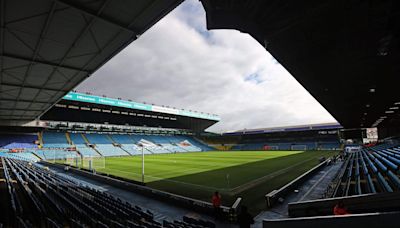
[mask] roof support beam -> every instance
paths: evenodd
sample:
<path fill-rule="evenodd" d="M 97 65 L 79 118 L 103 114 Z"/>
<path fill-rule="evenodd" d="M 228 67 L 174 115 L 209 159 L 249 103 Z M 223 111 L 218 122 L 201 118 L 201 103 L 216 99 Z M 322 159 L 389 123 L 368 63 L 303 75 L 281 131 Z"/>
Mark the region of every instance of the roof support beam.
<path fill-rule="evenodd" d="M 0 119 L 3 120 L 5 119 L 10 120 L 22 120 L 26 119 L 27 120 L 31 120 L 35 118 L 36 118 L 36 116 L 28 115 L 24 116 L 26 115 L 23 116 L 24 118 L 19 119 L 14 117 L 16 117 L 15 115 L 6 115 L 0 114 Z M 10 119 L 4 118 L 2 117 L 11 117 Z M 22 117 L 22 116 L 18 115 L 17 116 L 18 118 L 18 116 Z"/>
<path fill-rule="evenodd" d="M 39 109 L 29 109 L 19 108 L 15 108 L 12 110 L 21 111 L 37 111 L 41 112 L 43 110 Z M 4 108 L 0 107 L 0 111 L 9 111 L 12 109 Z"/>
<path fill-rule="evenodd" d="M 47 88 L 39 86 L 27 85 L 21 86 L 20 84 L 6 83 L 2 83 L 3 86 L 9 86 L 21 88 L 21 87 L 26 88 L 34 89 L 51 91 L 56 92 L 69 92 L 69 90 L 63 90 L 51 88 Z"/>
<path fill-rule="evenodd" d="M 39 53 L 43 43 L 43 39 L 46 35 L 52 21 L 53 15 L 54 17 L 54 12 L 56 8 L 57 2 L 53 2 L 53 3 L 47 17 L 43 27 L 42 28 L 39 39 L 36 43 L 35 47 L 34 48 L 34 52 L 30 61 L 27 69 L 23 78 L 22 86 L 20 88 L 16 99 L 20 99 L 20 96 L 22 92 L 22 88 L 24 88 L 27 79 L 35 63 L 33 62 L 39 57 Z M 16 107 L 17 103 L 17 101 L 14 106 L 14 108 Z M 52 68 L 57 70 L 57 67 Z M 37 96 L 40 92 L 35 95 Z M 41 91 L 41 89 L 38 90 Z"/>
<path fill-rule="evenodd" d="M 5 1 L 0 1 L 0 91 L 1 89 L 2 80 L 3 64 L 3 58 L 4 46 L 4 37 L 5 31 L 4 33 L 5 27 Z"/>
<path fill-rule="evenodd" d="M 62 65 L 65 60 L 70 53 L 72 49 L 82 38 L 88 32 L 89 32 L 92 26 L 95 22 L 98 18 L 99 19 L 101 14 L 106 7 L 110 0 L 104 0 L 102 5 L 99 9 L 95 15 L 97 17 L 93 17 L 86 25 L 83 29 L 78 37 L 76 38 L 71 46 L 64 55 L 64 56 L 60 61 L 59 65 Z M 50 75 L 46 80 L 44 84 L 45 85 L 46 85 L 53 75 L 57 67 L 55 67 L 53 71 Z M 86 68 L 86 66 L 98 55 L 96 55 L 90 59 L 85 65 L 82 70 Z M 50 109 L 52 106 L 50 105 L 39 117 Z M 39 93 L 40 93 L 40 89 L 39 92 L 35 95 L 33 99 L 36 100 Z M 69 80 L 71 80 L 81 71 L 79 71 Z M 62 97 L 57 100 L 54 104 L 60 100 L 62 99 Z"/>
<path fill-rule="evenodd" d="M 64 0 L 56 0 L 56 1 L 61 3 L 74 9 L 80 11 L 80 12 L 92 17 L 96 18 L 98 20 L 102 21 L 119 28 L 130 33 L 137 35 L 139 35 L 139 32 L 133 30 L 127 26 L 114 21 L 112 19 L 103 17 L 100 17 L 97 12 L 91 12 L 90 10 L 86 9 L 83 8 L 72 3 L 68 2 Z"/>
<path fill-rule="evenodd" d="M 0 101 L 15 102 L 25 102 L 30 103 L 34 102 L 32 103 L 43 104 L 52 104 L 53 102 L 36 101 L 23 99 L 16 100 L 18 99 L 1 98 Z"/>
<path fill-rule="evenodd" d="M 76 67 L 65 65 L 60 65 L 52 62 L 41 60 L 36 60 L 38 59 L 33 60 L 29 58 L 24 57 L 15 55 L 13 54 L 5 53 L 4 52 L 3 57 L 10 58 L 18 60 L 26 61 L 30 63 L 41 64 L 50 66 L 55 67 L 59 67 L 71 70 L 84 72 L 89 73 L 91 73 L 90 72 L 82 70 L 82 69 Z"/>

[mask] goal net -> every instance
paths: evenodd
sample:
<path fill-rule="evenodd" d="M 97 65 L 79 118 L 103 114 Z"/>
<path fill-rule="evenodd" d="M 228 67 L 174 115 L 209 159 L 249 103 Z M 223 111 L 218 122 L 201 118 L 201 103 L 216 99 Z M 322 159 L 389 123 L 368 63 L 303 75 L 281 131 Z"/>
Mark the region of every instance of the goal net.
<path fill-rule="evenodd" d="M 105 169 L 105 157 L 103 156 L 90 156 L 86 157 L 83 157 L 82 160 L 81 164 L 82 168 L 84 168 L 92 171 L 95 170 L 100 170 Z"/>
<path fill-rule="evenodd" d="M 78 154 L 74 151 L 70 151 L 59 149 L 42 149 L 41 152 L 42 156 L 46 159 L 47 162 L 58 164 L 63 164 L 72 166 L 76 166 L 77 162 L 79 162 L 79 158 Z"/>
<path fill-rule="evenodd" d="M 291 148 L 291 150 L 307 150 L 307 146 L 305 145 L 292 145 Z"/>
<path fill-rule="evenodd" d="M 71 166 L 78 167 L 80 167 L 81 161 L 81 157 L 76 154 L 69 154 L 65 157 L 64 164 Z"/>

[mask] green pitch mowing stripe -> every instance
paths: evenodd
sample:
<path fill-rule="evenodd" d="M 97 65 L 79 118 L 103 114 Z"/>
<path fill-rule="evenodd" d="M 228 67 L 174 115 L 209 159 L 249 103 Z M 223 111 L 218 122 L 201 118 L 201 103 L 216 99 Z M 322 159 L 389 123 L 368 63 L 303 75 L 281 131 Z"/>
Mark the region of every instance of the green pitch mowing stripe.
<path fill-rule="evenodd" d="M 259 161 L 269 159 L 301 153 L 298 151 L 289 151 L 279 152 L 275 151 L 265 152 L 261 151 L 251 152 L 208 152 L 190 153 L 168 154 L 151 155 L 145 156 L 145 173 L 146 175 L 145 182 L 150 182 L 162 179 L 171 179 L 176 177 L 180 177 L 191 174 L 196 174 L 245 164 Z M 122 177 L 139 181 L 141 180 L 141 156 L 136 156 L 132 157 L 105 157 L 105 167 L 98 167 L 96 171 L 113 174 Z M 229 175 L 230 182 L 228 187 L 226 181 L 220 181 L 220 174 L 224 174 L 223 177 L 225 180 L 227 173 L 220 173 L 212 183 L 211 187 L 222 188 L 238 187 L 237 186 L 255 178 L 265 175 L 265 170 L 252 170 L 251 177 L 246 178 L 247 174 L 241 174 L 239 179 L 235 172 L 236 168 L 232 170 L 232 177 Z M 203 180 L 199 179 L 189 180 L 186 179 L 181 182 L 204 185 L 210 185 L 209 180 Z"/>
<path fill-rule="evenodd" d="M 251 206 L 251 212 L 257 212 L 263 209 L 265 205 L 264 195 L 272 190 L 277 189 L 318 164 L 318 159 L 322 156 L 328 157 L 338 152 L 314 151 L 226 151 L 222 152 L 216 151 L 214 152 L 205 152 L 149 155 L 145 156 L 145 181 L 148 186 L 158 189 L 190 197 L 208 201 L 213 191 L 218 190 L 222 193 L 225 205 L 230 205 L 239 196 L 244 197 L 244 203 Z M 129 179 L 141 181 L 141 156 L 129 157 L 105 157 L 103 162 L 95 162 L 98 164 L 102 164 L 95 169 L 99 172 L 107 173 Z"/>

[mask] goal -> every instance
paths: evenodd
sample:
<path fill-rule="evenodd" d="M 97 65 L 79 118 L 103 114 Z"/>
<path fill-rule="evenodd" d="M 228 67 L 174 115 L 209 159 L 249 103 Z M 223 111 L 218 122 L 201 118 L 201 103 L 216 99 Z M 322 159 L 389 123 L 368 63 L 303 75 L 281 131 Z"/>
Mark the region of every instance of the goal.
<path fill-rule="evenodd" d="M 76 154 L 74 155 L 70 154 L 72 155 L 67 155 L 65 158 L 64 164 L 71 166 L 80 167 L 81 163 L 81 157 L 76 155 Z"/>
<path fill-rule="evenodd" d="M 301 150 L 299 151 L 307 150 L 307 146 L 305 145 L 292 145 L 291 148 L 291 150 Z"/>
<path fill-rule="evenodd" d="M 74 151 L 68 151 L 60 149 L 42 149 L 42 152 L 47 162 L 61 164 L 66 164 L 71 165 L 73 164 L 76 157 L 78 156 L 76 152 Z"/>
<path fill-rule="evenodd" d="M 82 160 L 82 168 L 84 168 L 92 171 L 94 170 L 98 170 L 105 169 L 105 157 L 103 156 L 89 156 L 87 157 L 83 157 Z"/>

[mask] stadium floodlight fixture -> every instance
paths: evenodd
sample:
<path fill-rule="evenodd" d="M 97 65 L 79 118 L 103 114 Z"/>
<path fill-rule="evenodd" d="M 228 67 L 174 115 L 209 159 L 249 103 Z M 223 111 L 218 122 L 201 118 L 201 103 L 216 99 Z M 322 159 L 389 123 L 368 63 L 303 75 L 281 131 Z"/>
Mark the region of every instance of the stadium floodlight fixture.
<path fill-rule="evenodd" d="M 375 88 L 370 88 L 369 91 L 370 93 L 374 93 L 376 91 Z"/>
<path fill-rule="evenodd" d="M 394 111 L 390 110 L 384 112 L 388 114 L 394 113 Z"/>
<path fill-rule="evenodd" d="M 369 108 L 370 106 L 370 104 L 366 104 L 366 107 Z"/>
<path fill-rule="evenodd" d="M 400 105 L 400 102 L 396 102 L 393 104 L 397 105 Z"/>
<path fill-rule="evenodd" d="M 392 106 L 394 107 L 391 107 L 388 109 L 393 110 L 398 110 L 400 108 L 396 106 Z"/>
<path fill-rule="evenodd" d="M 382 116 L 379 118 L 383 119 L 387 118 L 387 116 Z"/>

